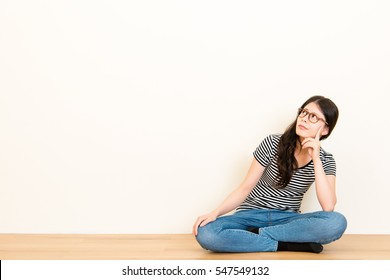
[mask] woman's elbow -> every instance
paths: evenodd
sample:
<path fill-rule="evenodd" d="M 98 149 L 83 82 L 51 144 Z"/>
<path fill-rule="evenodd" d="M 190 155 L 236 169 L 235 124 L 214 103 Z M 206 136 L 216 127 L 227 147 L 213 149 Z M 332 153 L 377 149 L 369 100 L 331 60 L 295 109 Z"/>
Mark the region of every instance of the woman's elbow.
<path fill-rule="evenodd" d="M 322 207 L 322 210 L 326 212 L 333 212 L 335 208 L 335 207 L 328 206 L 326 207 Z"/>
<path fill-rule="evenodd" d="M 336 200 L 334 200 L 334 201 L 326 203 L 321 204 L 322 210 L 326 212 L 333 212 L 335 210 Z"/>
<path fill-rule="evenodd" d="M 332 198 L 332 200 L 321 203 L 321 207 L 323 211 L 328 212 L 333 212 L 336 206 L 337 200 L 335 197 L 333 200 Z"/>

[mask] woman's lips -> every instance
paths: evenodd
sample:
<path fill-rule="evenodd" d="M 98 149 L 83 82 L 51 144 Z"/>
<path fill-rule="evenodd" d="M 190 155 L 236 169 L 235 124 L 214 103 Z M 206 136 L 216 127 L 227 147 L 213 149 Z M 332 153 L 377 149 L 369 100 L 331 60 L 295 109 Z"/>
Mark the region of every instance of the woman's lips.
<path fill-rule="evenodd" d="M 306 127 L 302 125 L 298 125 L 299 128 L 303 130 L 307 130 L 307 128 Z"/>

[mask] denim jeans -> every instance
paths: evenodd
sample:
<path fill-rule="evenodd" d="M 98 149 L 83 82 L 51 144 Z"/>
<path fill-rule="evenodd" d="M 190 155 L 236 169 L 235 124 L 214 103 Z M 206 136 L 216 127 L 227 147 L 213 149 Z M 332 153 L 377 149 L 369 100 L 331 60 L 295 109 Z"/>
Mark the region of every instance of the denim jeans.
<path fill-rule="evenodd" d="M 278 246 L 278 241 L 289 242 L 313 242 L 323 244 L 327 244 L 340 238 L 344 232 L 347 226 L 346 218 L 341 214 L 337 212 L 327 212 L 321 211 L 304 214 L 293 212 L 274 210 L 254 209 L 256 210 L 241 210 L 231 215 L 219 217 L 214 221 L 202 227 L 198 228 L 197 240 L 203 248 L 216 252 L 257 252 L 276 251 Z M 248 230 L 252 228 L 259 228 L 258 234 Z"/>

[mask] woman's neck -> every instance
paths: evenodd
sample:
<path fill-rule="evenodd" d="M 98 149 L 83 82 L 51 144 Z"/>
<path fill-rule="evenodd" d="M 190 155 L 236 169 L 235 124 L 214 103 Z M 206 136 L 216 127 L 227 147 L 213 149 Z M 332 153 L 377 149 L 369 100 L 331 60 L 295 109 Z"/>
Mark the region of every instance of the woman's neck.
<path fill-rule="evenodd" d="M 308 149 L 302 149 L 302 147 L 298 139 L 294 155 L 299 167 L 305 166 L 306 165 L 311 161 L 311 157 L 308 151 Z"/>

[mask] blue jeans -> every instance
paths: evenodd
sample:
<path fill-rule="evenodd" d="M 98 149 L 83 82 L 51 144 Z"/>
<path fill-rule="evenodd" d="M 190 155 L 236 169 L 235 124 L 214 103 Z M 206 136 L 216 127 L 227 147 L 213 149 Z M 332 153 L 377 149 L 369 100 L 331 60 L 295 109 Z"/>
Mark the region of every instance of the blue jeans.
<path fill-rule="evenodd" d="M 198 228 L 197 240 L 203 248 L 216 252 L 257 252 L 276 251 L 278 246 L 278 241 L 289 242 L 313 242 L 323 244 L 327 244 L 340 238 L 344 232 L 347 226 L 346 218 L 341 214 L 337 212 L 327 212 L 321 211 L 304 214 L 293 212 L 274 210 L 254 209 L 256 210 L 241 210 L 231 215 L 219 217 L 213 222 Z M 248 231 L 252 228 L 259 228 L 259 234 Z"/>

